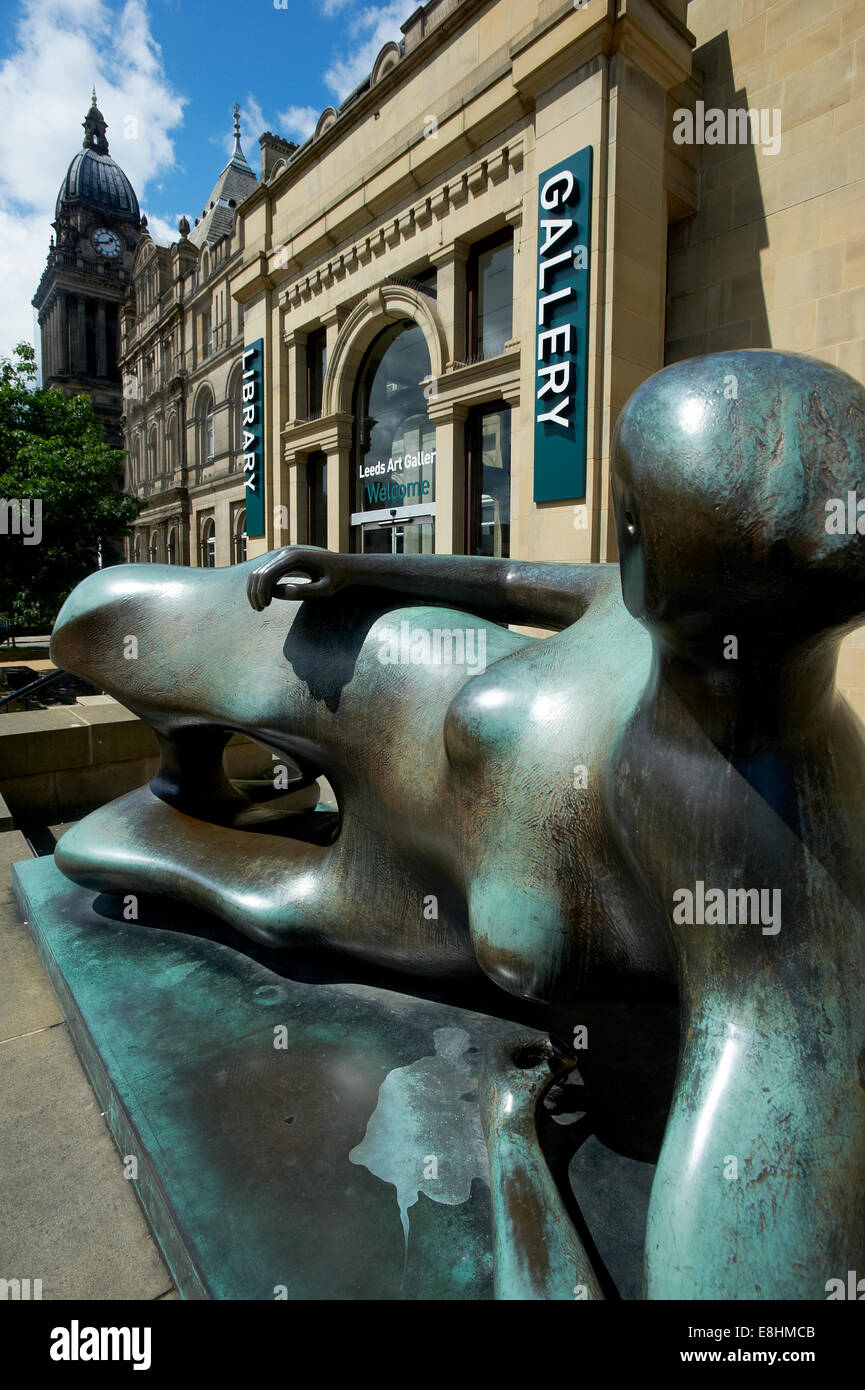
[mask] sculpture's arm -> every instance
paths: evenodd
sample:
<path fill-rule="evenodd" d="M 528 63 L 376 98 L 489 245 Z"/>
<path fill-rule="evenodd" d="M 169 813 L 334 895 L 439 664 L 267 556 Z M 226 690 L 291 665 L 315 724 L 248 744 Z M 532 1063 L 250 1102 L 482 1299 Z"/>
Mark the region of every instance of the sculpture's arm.
<path fill-rule="evenodd" d="M 482 1062 L 478 1096 L 490 1163 L 495 1297 L 502 1300 L 601 1300 L 605 1297 L 588 1253 L 584 1247 L 541 1148 L 537 1117 L 545 1094 L 566 1072 L 566 1066 L 547 1042 L 520 1036 L 488 1045 Z"/>
<path fill-rule="evenodd" d="M 271 555 L 251 573 L 248 582 L 248 600 L 258 612 L 268 605 L 273 597 L 301 600 L 330 596 L 347 587 L 386 591 L 404 600 L 465 609 L 496 622 L 532 624 L 560 630 L 581 618 L 600 587 L 618 585 L 618 572 L 613 566 L 598 564 L 550 564 L 471 556 L 341 555 L 311 547 L 292 546 Z M 307 582 L 279 584 L 280 579 L 294 575 L 307 576 Z"/>

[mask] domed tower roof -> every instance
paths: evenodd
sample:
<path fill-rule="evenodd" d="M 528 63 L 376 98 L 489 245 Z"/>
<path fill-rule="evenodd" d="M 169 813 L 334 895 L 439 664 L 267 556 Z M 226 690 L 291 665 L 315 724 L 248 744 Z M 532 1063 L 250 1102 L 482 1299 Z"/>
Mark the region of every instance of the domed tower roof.
<path fill-rule="evenodd" d="M 58 194 L 55 216 L 59 218 L 65 204 L 75 201 L 81 202 L 104 211 L 114 219 L 128 220 L 139 226 L 140 213 L 136 194 L 127 176 L 111 157 L 106 136 L 106 123 L 96 104 L 95 90 L 91 105 L 83 123 L 85 134 L 82 148 L 72 160 Z"/>

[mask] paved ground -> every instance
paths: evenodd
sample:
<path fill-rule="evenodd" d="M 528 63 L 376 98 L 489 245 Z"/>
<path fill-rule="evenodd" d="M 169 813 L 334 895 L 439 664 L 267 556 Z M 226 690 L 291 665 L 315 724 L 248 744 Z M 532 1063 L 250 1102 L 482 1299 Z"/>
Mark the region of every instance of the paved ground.
<path fill-rule="evenodd" d="M 150 1233 L 131 1184 L 123 1178 L 123 1164 L 80 1063 L 53 992 L 9 886 L 11 862 L 31 856 L 28 844 L 18 831 L 0 833 L 0 1094 L 0 1279 L 42 1279 L 42 1299 L 150 1300 L 179 1297 Z"/>

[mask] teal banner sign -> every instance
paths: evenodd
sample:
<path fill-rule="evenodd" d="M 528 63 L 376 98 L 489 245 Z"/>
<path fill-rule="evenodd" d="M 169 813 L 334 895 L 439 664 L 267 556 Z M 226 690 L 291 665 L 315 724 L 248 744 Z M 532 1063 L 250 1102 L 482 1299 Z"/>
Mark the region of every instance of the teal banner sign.
<path fill-rule="evenodd" d="M 241 415 L 243 461 L 246 495 L 246 532 L 248 537 L 261 537 L 265 535 L 263 442 L 264 436 L 263 402 L 263 339 L 260 338 L 244 348 L 242 360 Z"/>
<path fill-rule="evenodd" d="M 538 194 L 538 272 L 535 367 L 534 502 L 545 502 L 585 498 L 586 483 L 587 391 L 588 374 L 590 225 L 592 198 L 592 149 L 590 145 L 540 175 Z"/>

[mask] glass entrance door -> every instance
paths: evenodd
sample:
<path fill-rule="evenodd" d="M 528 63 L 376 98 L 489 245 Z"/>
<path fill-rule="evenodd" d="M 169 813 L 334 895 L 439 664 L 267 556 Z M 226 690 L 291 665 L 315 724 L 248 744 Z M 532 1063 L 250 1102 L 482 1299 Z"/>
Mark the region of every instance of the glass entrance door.
<path fill-rule="evenodd" d="M 433 554 L 433 520 L 430 516 L 388 522 L 376 522 L 364 524 L 361 529 L 362 554 Z"/>

